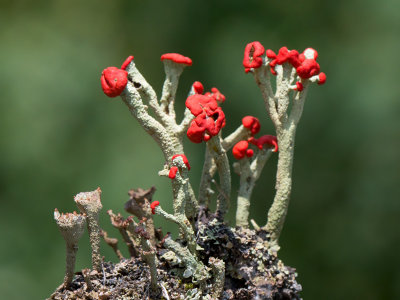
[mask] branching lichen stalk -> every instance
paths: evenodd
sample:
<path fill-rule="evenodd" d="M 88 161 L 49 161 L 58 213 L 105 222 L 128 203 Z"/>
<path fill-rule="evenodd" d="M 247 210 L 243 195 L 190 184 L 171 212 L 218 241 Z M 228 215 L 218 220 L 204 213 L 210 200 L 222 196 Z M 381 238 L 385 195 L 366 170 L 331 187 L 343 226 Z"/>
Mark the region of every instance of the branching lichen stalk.
<path fill-rule="evenodd" d="M 308 87 L 307 84 L 302 92 L 297 92 L 293 102 L 293 106 L 288 119 L 283 125 L 277 127 L 277 136 L 279 147 L 279 151 L 276 181 L 276 194 L 268 213 L 268 223 L 262 228 L 270 232 L 272 241 L 277 243 L 283 227 L 288 208 L 291 193 L 292 183 L 292 173 L 294 154 L 294 144 L 297 125 L 301 117 Z"/>
<path fill-rule="evenodd" d="M 241 226 L 247 228 L 249 225 L 249 215 L 250 201 L 253 190 L 256 182 L 261 174 L 263 168 L 271 155 L 272 151 L 271 149 L 263 149 L 258 152 L 256 156 L 251 163 L 249 158 L 245 157 L 239 161 L 240 169 L 240 188 L 238 194 L 237 202 L 236 221 L 236 226 Z"/>
<path fill-rule="evenodd" d="M 230 197 L 231 191 L 231 178 L 229 162 L 226 153 L 225 149 L 222 147 L 220 135 L 218 135 L 213 137 L 207 142 L 207 146 L 210 152 L 213 157 L 217 167 L 220 181 L 221 190 L 218 196 L 217 203 L 217 215 L 222 219 L 229 208 Z"/>

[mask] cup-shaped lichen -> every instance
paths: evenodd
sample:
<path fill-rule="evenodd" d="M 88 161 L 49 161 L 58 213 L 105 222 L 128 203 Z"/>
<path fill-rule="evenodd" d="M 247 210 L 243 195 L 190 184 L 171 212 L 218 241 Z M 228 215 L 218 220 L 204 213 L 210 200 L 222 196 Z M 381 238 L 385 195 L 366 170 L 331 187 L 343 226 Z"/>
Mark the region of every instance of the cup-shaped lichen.
<path fill-rule="evenodd" d="M 87 223 L 91 246 L 92 248 L 92 268 L 98 271 L 102 271 L 101 270 L 102 261 L 100 251 L 100 239 L 101 241 L 100 229 L 98 220 L 99 218 L 99 214 L 102 208 L 101 199 L 101 189 L 97 188 L 96 190 L 89 192 L 82 192 L 76 195 L 74 199 L 81 212 L 87 214 Z"/>
<path fill-rule="evenodd" d="M 74 270 L 76 258 L 76 254 L 78 249 L 78 242 L 84 232 L 86 222 L 85 215 L 77 214 L 76 212 L 72 213 L 60 214 L 56 208 L 54 214 L 54 218 L 64 239 L 66 243 L 66 271 L 64 279 L 64 288 L 69 288 L 74 276 Z"/>

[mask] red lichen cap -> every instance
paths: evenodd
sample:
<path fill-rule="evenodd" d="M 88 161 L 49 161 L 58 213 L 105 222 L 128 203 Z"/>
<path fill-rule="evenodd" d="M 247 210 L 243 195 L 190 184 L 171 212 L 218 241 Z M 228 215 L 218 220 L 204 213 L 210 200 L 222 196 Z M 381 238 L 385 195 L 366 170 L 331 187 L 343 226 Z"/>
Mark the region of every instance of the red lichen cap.
<path fill-rule="evenodd" d="M 188 57 L 186 57 L 180 54 L 176 53 L 166 53 L 161 56 L 161 61 L 168 60 L 170 60 L 176 63 L 185 65 L 190 66 L 192 65 L 192 60 Z"/>
<path fill-rule="evenodd" d="M 197 81 L 195 81 L 192 86 L 193 90 L 195 94 L 203 94 L 204 90 L 204 88 L 201 82 Z"/>
<path fill-rule="evenodd" d="M 245 68 L 246 74 L 252 68 L 259 68 L 262 64 L 263 62 L 262 55 L 264 55 L 265 50 L 263 46 L 260 42 L 256 41 L 253 42 L 248 44 L 247 44 L 245 48 L 243 61 L 243 65 Z"/>
<path fill-rule="evenodd" d="M 121 66 L 122 71 L 123 70 L 126 70 L 127 67 L 131 62 L 134 58 L 134 56 L 129 56 L 123 63 Z"/>
<path fill-rule="evenodd" d="M 323 72 L 322 71 L 319 75 L 319 77 L 318 84 L 321 85 L 325 83 L 326 82 L 326 78 L 327 78 L 325 73 Z"/>
<path fill-rule="evenodd" d="M 248 139 L 248 141 L 256 146 L 260 149 L 261 149 L 265 146 L 263 145 L 268 145 L 274 147 L 273 153 L 278 151 L 278 146 L 277 139 L 275 136 L 269 135 L 264 135 L 257 139 L 256 139 L 252 137 Z"/>
<path fill-rule="evenodd" d="M 242 123 L 244 127 L 250 130 L 252 135 L 253 135 L 257 134 L 260 130 L 260 123 L 258 119 L 258 118 L 251 116 L 246 116 L 242 118 Z"/>
<path fill-rule="evenodd" d="M 128 81 L 127 75 L 128 75 L 127 71 L 119 69 L 115 67 L 109 67 L 105 69 L 104 69 L 101 76 L 101 84 L 103 91 L 107 96 L 112 97 L 116 97 L 120 95 L 122 93 L 126 86 Z"/>
<path fill-rule="evenodd" d="M 151 211 L 152 209 L 152 214 L 154 215 L 155 213 L 155 209 L 158 205 L 159 207 L 160 202 L 158 201 L 153 201 L 150 205 Z"/>
<path fill-rule="evenodd" d="M 255 152 L 251 149 L 248 149 L 249 145 L 250 144 L 246 141 L 238 141 L 240 142 L 236 143 L 232 149 L 233 156 L 237 159 L 239 160 L 242 159 L 247 156 L 248 157 L 252 157 L 254 153 Z"/>
<path fill-rule="evenodd" d="M 183 161 L 189 171 L 191 168 L 187 158 L 184 154 L 175 154 L 177 155 L 173 155 L 171 160 L 173 161 L 174 159 L 178 157 L 182 157 Z"/>
<path fill-rule="evenodd" d="M 201 143 L 204 139 L 204 141 L 208 141 L 211 137 L 217 135 L 220 131 L 225 125 L 225 115 L 220 107 L 218 107 L 215 110 L 205 109 L 205 111 L 197 116 L 191 123 L 190 127 L 188 128 L 187 135 L 190 140 L 195 143 Z"/>

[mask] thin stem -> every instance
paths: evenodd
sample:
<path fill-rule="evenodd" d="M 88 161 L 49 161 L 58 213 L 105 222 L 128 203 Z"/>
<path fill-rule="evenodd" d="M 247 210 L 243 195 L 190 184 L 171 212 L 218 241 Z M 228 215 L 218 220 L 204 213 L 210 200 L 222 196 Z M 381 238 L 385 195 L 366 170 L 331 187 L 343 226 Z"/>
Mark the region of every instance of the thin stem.
<path fill-rule="evenodd" d="M 214 192 L 211 188 L 211 182 L 214 175 L 217 169 L 212 156 L 208 147 L 205 150 L 205 156 L 203 168 L 201 178 L 199 189 L 198 200 L 200 205 L 207 207 L 209 206 L 210 199 Z"/>
<path fill-rule="evenodd" d="M 269 149 L 264 149 L 260 151 L 259 150 L 256 156 L 250 164 L 249 159 L 244 157 L 240 162 L 240 188 L 238 194 L 237 204 L 236 219 L 236 226 L 249 227 L 249 215 L 250 201 L 253 190 L 256 182 L 259 178 L 262 170 L 271 155 L 272 151 Z"/>
<path fill-rule="evenodd" d="M 64 286 L 67 290 L 69 288 L 72 282 L 74 275 L 74 270 L 76 259 L 76 254 L 78 249 L 78 245 L 76 244 L 70 244 L 66 243 L 66 270 L 64 280 Z"/>
<path fill-rule="evenodd" d="M 217 199 L 217 215 L 222 219 L 229 207 L 230 198 L 231 190 L 231 177 L 229 163 L 225 150 L 222 146 L 221 141 L 219 135 L 213 137 L 207 142 L 207 146 L 210 152 L 213 157 L 216 164 L 219 175 L 220 183 L 221 187 L 221 191 Z"/>

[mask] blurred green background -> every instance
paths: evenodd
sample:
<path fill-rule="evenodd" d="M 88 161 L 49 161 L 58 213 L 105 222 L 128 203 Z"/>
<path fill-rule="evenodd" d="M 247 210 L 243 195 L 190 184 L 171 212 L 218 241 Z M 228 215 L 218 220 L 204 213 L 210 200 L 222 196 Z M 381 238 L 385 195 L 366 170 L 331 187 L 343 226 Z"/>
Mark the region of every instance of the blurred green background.
<path fill-rule="evenodd" d="M 34 1 L 2 0 L 0 6 L 0 171 L 0 291 L 2 299 L 42 299 L 50 295 L 63 279 L 65 254 L 64 243 L 53 220 L 54 207 L 64 212 L 74 210 L 73 194 L 102 187 L 104 211 L 100 221 L 111 236 L 119 236 L 109 223 L 105 211 L 122 212 L 129 188 L 157 186 L 155 197 L 167 210 L 171 209 L 170 180 L 156 176 L 164 163 L 160 150 L 138 125 L 120 99 L 108 99 L 101 91 L 99 77 L 103 68 L 112 65 L 119 66 L 128 55 L 133 54 L 138 68 L 160 94 L 164 76 L 160 55 L 167 52 L 178 52 L 193 58 L 193 66 L 185 70 L 180 85 L 178 105 L 181 112 L 192 81 L 201 80 L 208 90 L 215 85 L 228 97 L 223 107 L 227 115 L 226 135 L 238 126 L 242 116 L 250 114 L 261 118 L 264 134 L 273 133 L 272 126 L 265 113 L 260 93 L 251 75 L 245 74 L 241 63 L 245 44 L 258 39 L 265 47 L 277 50 L 283 45 L 300 50 L 310 46 L 319 51 L 319 63 L 329 79 L 324 86 L 312 86 L 298 131 L 295 156 L 293 196 L 281 241 L 281 257 L 285 263 L 297 268 L 305 299 L 400 299 L 400 172 L 400 92 L 398 80 L 400 41 L 400 3 L 396 0 L 379 1 L 365 0 L 345 1 L 290 0 L 236 1 L 219 0 L 187 1 L 122 1 L 38 0 Z M 251 215 L 260 223 L 264 223 L 274 190 L 275 156 L 265 170 L 254 193 Z M 193 185 L 197 189 L 205 145 L 187 144 L 187 155 L 193 167 L 191 173 Z M 89 239 L 85 236 L 80 246 L 76 268 L 90 267 Z M 103 252 L 107 259 L 117 260 L 109 248 L 103 245 Z M 167 231 L 176 229 L 156 217 L 156 222 Z M 238 178 L 234 175 L 234 192 L 238 189 Z"/>

